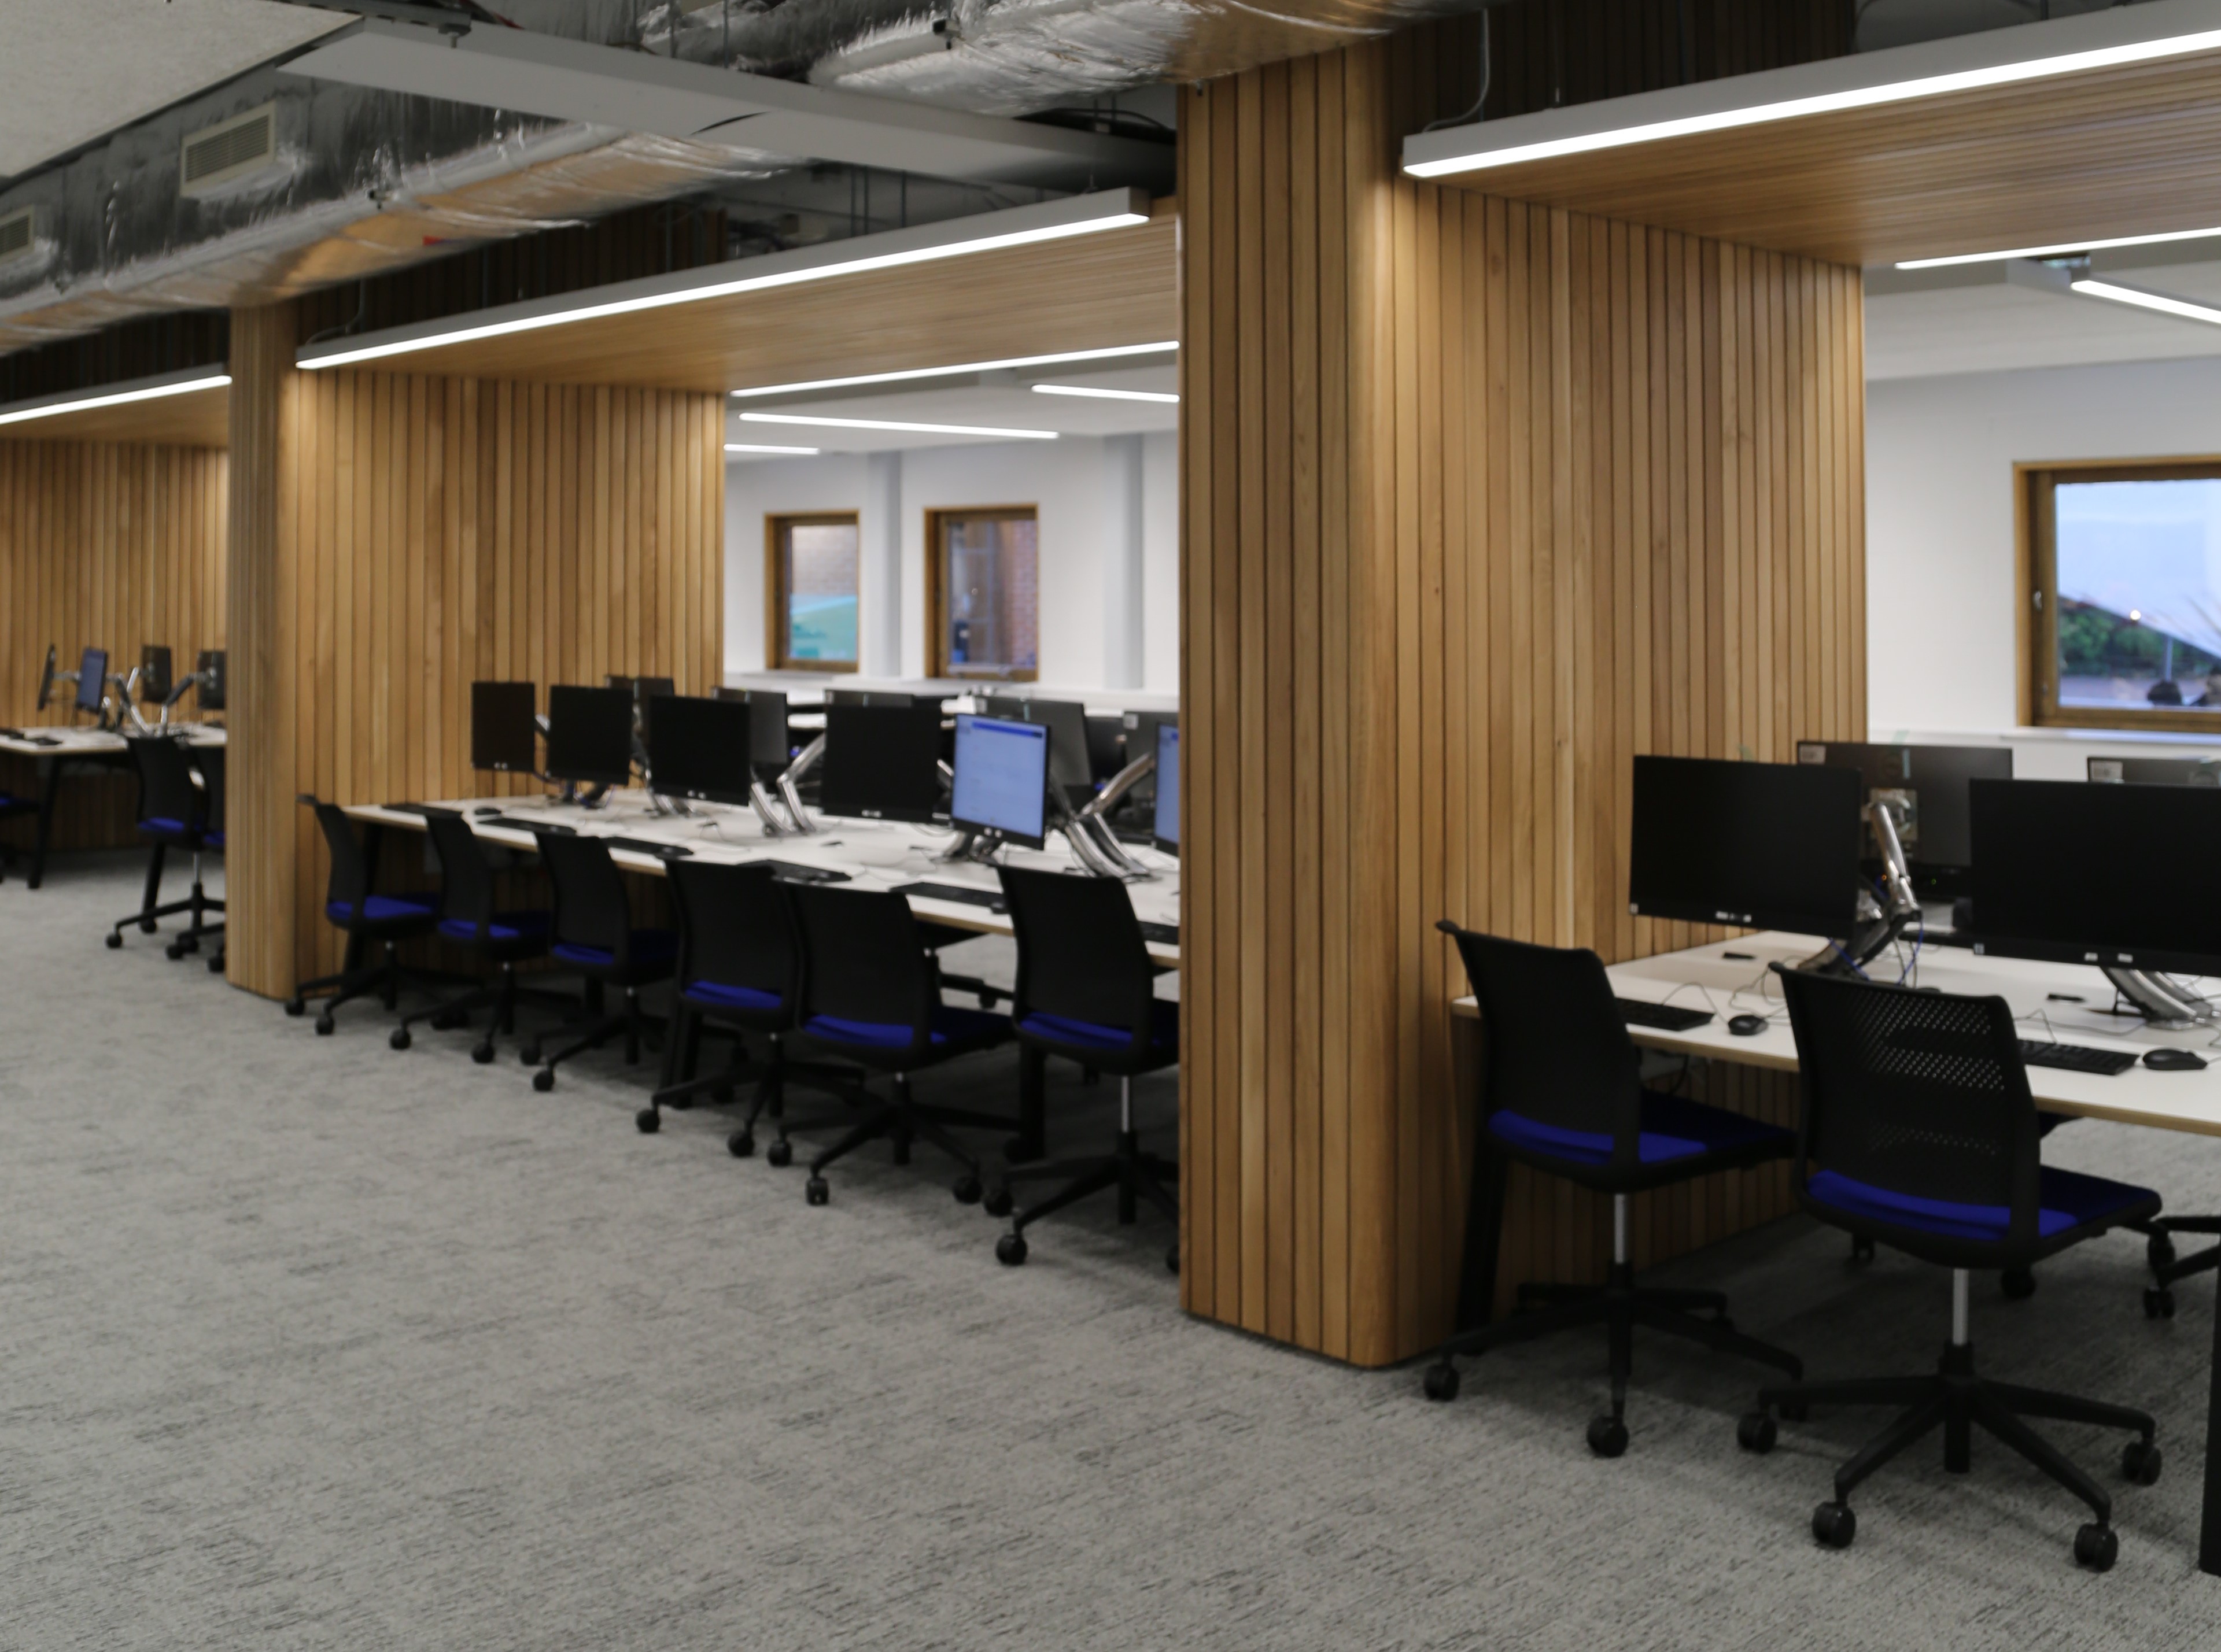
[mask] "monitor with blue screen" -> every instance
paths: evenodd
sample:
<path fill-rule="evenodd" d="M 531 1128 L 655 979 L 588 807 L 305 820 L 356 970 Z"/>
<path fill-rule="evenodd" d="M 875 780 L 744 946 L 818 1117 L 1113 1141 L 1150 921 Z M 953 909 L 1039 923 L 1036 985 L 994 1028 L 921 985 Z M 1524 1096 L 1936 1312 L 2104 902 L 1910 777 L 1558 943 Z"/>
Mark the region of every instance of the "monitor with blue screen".
<path fill-rule="evenodd" d="M 1045 812 L 1048 772 L 1049 732 L 1046 726 L 966 714 L 957 719 L 951 817 L 955 825 L 986 837 L 1040 848 L 1045 838 Z"/>
<path fill-rule="evenodd" d="M 109 659 L 107 651 L 96 648 L 86 648 L 82 651 L 76 689 L 75 708 L 79 711 L 96 714 L 101 711 Z"/>
<path fill-rule="evenodd" d="M 1177 723 L 1165 722 L 1157 726 L 1155 756 L 1155 795 L 1153 836 L 1156 848 L 1172 855 L 1179 852 L 1179 731 Z"/>

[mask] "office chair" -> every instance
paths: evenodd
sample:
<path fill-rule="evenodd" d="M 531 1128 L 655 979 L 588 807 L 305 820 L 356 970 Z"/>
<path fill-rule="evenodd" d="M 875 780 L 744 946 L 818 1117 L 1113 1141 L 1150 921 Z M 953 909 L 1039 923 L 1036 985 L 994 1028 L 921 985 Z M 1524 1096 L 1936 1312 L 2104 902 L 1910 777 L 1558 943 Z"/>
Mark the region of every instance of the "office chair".
<path fill-rule="evenodd" d="M 397 953 L 401 942 L 430 932 L 438 920 L 441 897 L 433 893 L 410 892 L 388 896 L 372 892 L 374 873 L 347 816 L 338 806 L 303 794 L 298 800 L 311 806 L 331 855 L 324 916 L 348 937 L 341 971 L 300 982 L 284 1008 L 289 1016 L 302 1016 L 310 996 L 325 994 L 315 1027 L 318 1035 L 328 1036 L 335 1030 L 335 1010 L 342 1004 L 374 992 L 389 1012 L 396 1008 L 404 982 L 422 982 L 415 971 L 404 968 Z M 379 962 L 366 966 L 363 954 L 373 944 L 380 948 Z"/>
<path fill-rule="evenodd" d="M 961 1167 L 953 1194 L 960 1203 L 977 1203 L 982 1195 L 979 1163 L 948 1131 L 952 1123 L 1009 1128 L 1012 1119 L 915 1104 L 910 1098 L 910 1075 L 1009 1041 L 1012 1032 L 1007 1016 L 943 1005 L 938 969 L 925 948 L 906 898 L 897 893 L 798 883 L 788 888 L 804 947 L 804 987 L 797 1033 L 811 1045 L 893 1078 L 892 1098 L 877 1096 L 861 1082 L 835 1090 L 864 1109 L 863 1116 L 811 1161 L 804 1197 L 814 1206 L 829 1202 L 825 1169 L 866 1142 L 885 1137 L 892 1143 L 894 1163 L 908 1163 L 913 1138 L 923 1138 Z M 776 1167 L 791 1163 L 790 1130 L 819 1128 L 839 1118 L 796 1122 L 784 1119 L 766 1157 Z"/>
<path fill-rule="evenodd" d="M 1968 1328 L 1969 1271 L 2023 1266 L 2160 1209 L 2159 1195 L 2142 1188 L 2041 1165 L 2037 1117 L 2006 1001 L 1919 991 L 1779 968 L 1799 1049 L 1802 1100 L 1794 1180 L 1800 1205 L 1818 1219 L 1952 1271 L 1952 1325 L 1939 1369 L 1924 1375 L 1764 1388 L 1737 1428 L 1744 1449 L 1764 1453 L 1776 1443 L 1775 1412 L 1820 1405 L 1884 1405 L 1907 1408 L 1836 1474 L 1833 1498 L 1815 1509 L 1812 1532 L 1829 1547 L 1848 1547 L 1856 1530 L 1848 1496 L 1857 1485 L 1914 1442 L 1941 1428 L 1946 1470 L 1966 1473 L 1976 1424 L 2087 1504 L 2095 1517 L 2075 1537 L 2075 1559 L 2102 1572 L 2118 1555 L 2107 1493 L 2024 1421 L 2033 1417 L 2130 1431 L 2121 1468 L 2132 1483 L 2154 1484 L 2162 1467 L 2151 1416 L 2129 1408 L 1977 1377 Z"/>
<path fill-rule="evenodd" d="M 152 844 L 141 909 L 116 921 L 104 941 L 111 950 L 122 947 L 124 930 L 135 925 L 144 934 L 157 932 L 160 919 L 189 913 L 189 926 L 166 950 L 172 961 L 198 949 L 199 938 L 210 929 L 203 921 L 207 911 L 223 911 L 223 903 L 207 897 L 203 881 L 203 849 L 222 847 L 221 824 L 210 840 L 207 811 L 221 796 L 205 798 L 195 782 L 192 760 L 178 741 L 165 737 L 135 737 L 125 740 L 140 780 L 137 831 Z M 159 904 L 166 855 L 173 846 L 192 855 L 192 879 L 190 895 L 184 901 Z"/>
<path fill-rule="evenodd" d="M 0 824 L 17 815 L 36 816 L 41 806 L 35 798 L 17 796 L 0 790 Z M 5 870 L 15 863 L 19 851 L 7 843 L 0 842 L 0 882 L 4 882 Z"/>
<path fill-rule="evenodd" d="M 1131 1086 L 1134 1076 L 1173 1066 L 1179 1062 L 1179 1005 L 1153 994 L 1157 969 L 1149 958 L 1126 886 L 1114 880 L 1006 867 L 998 868 L 1017 938 L 1019 961 L 1011 1022 L 1022 1049 L 1022 1082 L 1036 1094 L 1044 1083 L 1047 1057 L 1060 1056 L 1120 1078 L 1120 1125 L 1111 1152 L 1006 1170 L 985 1205 L 990 1215 L 1010 1213 L 1012 1183 L 1043 1179 L 1066 1184 L 1013 1217 L 1010 1231 L 998 1238 L 996 1255 L 1005 1265 L 1020 1265 L 1027 1257 L 1026 1226 L 1100 1190 L 1116 1189 L 1119 1222 L 1130 1225 L 1142 1200 L 1178 1224 L 1177 1164 L 1142 1151 L 1132 1119 Z M 1167 1265 L 1178 1272 L 1178 1239 L 1167 1253 Z"/>
<path fill-rule="evenodd" d="M 436 933 L 442 941 L 469 951 L 497 967 L 497 978 L 404 1017 L 388 1039 L 394 1050 L 406 1050 L 412 1044 L 411 1025 L 427 1019 L 439 1031 L 467 1025 L 472 1011 L 491 1010 L 484 1036 L 472 1049 L 472 1060 L 483 1065 L 494 1060 L 498 1034 L 514 1032 L 516 1007 L 521 993 L 516 965 L 547 955 L 551 918 L 545 910 L 497 910 L 494 875 L 466 818 L 458 812 L 427 809 L 423 814 L 442 872 L 442 899 Z M 558 994 L 531 994 L 535 996 L 569 1003 Z"/>
<path fill-rule="evenodd" d="M 627 1063 L 637 1063 L 647 1032 L 638 998 L 641 988 L 673 975 L 678 939 L 672 930 L 635 928 L 623 880 L 604 841 L 593 837 L 535 831 L 538 850 L 554 883 L 554 901 L 550 955 L 585 977 L 588 1013 L 596 1017 L 581 1034 L 545 1060 L 537 1038 L 521 1047 L 523 1064 L 538 1068 L 531 1082 L 535 1091 L 553 1090 L 557 1066 L 590 1048 L 597 1047 L 616 1032 L 624 1032 Z M 623 1008 L 604 1013 L 604 994 L 611 986 L 623 991 Z"/>
<path fill-rule="evenodd" d="M 1597 1456 L 1617 1458 L 1626 1448 L 1625 1405 L 1635 1327 L 1656 1330 L 1801 1376 L 1801 1364 L 1792 1354 L 1734 1331 L 1719 1292 L 1637 1287 L 1627 1251 L 1629 1196 L 1730 1169 L 1746 1169 L 1786 1157 L 1794 1144 L 1790 1132 L 1722 1109 L 1647 1088 L 1602 962 L 1592 951 L 1551 949 L 1465 931 L 1445 920 L 1436 926 L 1456 939 L 1486 1028 L 1484 1120 L 1477 1138 L 1470 1253 L 1461 1287 L 1461 1330 L 1439 1348 L 1423 1381 L 1429 1399 L 1450 1400 L 1460 1387 L 1455 1359 L 1574 1328 L 1601 1325 L 1607 1331 L 1611 1411 L 1589 1422 L 1586 1443 Z M 1493 1254 L 1506 1169 L 1513 1162 L 1611 1196 L 1613 1257 L 1604 1286 L 1521 1284 L 1520 1313 L 1484 1325 L 1494 1284 Z"/>
<path fill-rule="evenodd" d="M 204 847 L 223 854 L 226 840 L 227 749 L 220 745 L 191 747 L 189 756 L 201 776 L 203 805 L 202 833 Z M 174 960 L 197 950 L 200 941 L 213 938 L 216 944 L 205 961 L 210 974 L 223 974 L 226 965 L 226 925 L 222 921 L 212 923 L 197 921 L 173 939 L 166 953 Z M 222 901 L 208 902 L 209 910 L 224 911 Z"/>

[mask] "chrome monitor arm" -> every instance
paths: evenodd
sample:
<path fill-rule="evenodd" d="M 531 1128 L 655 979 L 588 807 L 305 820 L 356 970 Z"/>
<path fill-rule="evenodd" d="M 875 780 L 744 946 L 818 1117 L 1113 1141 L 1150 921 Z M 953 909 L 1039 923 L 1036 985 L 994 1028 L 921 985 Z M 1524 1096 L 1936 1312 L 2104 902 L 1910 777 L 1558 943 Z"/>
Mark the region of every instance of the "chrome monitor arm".
<path fill-rule="evenodd" d="M 2135 1004 L 2151 1026 L 2158 1030 L 2181 1031 L 2214 1024 L 2221 1017 L 2202 997 L 2158 971 L 2115 965 L 2100 967 L 2104 974 L 2121 994 Z"/>
<path fill-rule="evenodd" d="M 1921 912 L 1897 827 L 1898 803 L 1877 799 L 1868 803 L 1861 812 L 1872 826 L 1881 853 L 1886 907 L 1862 884 L 1858 892 L 1855 926 L 1847 944 L 1839 947 L 1833 944 L 1799 963 L 1798 968 L 1824 971 L 1860 969 L 1894 943 L 1907 926 L 1919 921 Z"/>
<path fill-rule="evenodd" d="M 822 732 L 801 750 L 775 780 L 776 793 L 759 779 L 751 778 L 749 795 L 751 805 L 769 838 L 811 834 L 816 832 L 799 793 L 799 782 L 822 758 L 828 742 Z"/>
<path fill-rule="evenodd" d="M 1116 869 L 1116 875 L 1129 881 L 1153 880 L 1156 875 L 1128 855 L 1108 823 L 1107 814 L 1139 782 L 1155 772 L 1155 753 L 1148 752 L 1126 765 L 1074 816 L 1078 826 L 1093 838 L 1099 851 Z"/>

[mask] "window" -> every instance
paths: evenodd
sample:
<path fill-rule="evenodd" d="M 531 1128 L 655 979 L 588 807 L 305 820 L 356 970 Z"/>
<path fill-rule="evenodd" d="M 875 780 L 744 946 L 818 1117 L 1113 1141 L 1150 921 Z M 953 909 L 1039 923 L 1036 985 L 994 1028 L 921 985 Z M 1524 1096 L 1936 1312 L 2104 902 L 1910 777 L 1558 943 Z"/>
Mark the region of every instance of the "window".
<path fill-rule="evenodd" d="M 772 516 L 766 518 L 766 661 L 772 668 L 854 671 L 858 664 L 859 522 L 855 513 Z"/>
<path fill-rule="evenodd" d="M 2028 701 L 2031 720 L 2039 724 L 2189 730 L 2221 729 L 2221 462 L 2022 466 L 2027 567 Z"/>
<path fill-rule="evenodd" d="M 1031 682 L 1037 676 L 1037 529 L 1035 508 L 1029 506 L 932 511 L 928 515 L 929 654 L 935 676 Z"/>

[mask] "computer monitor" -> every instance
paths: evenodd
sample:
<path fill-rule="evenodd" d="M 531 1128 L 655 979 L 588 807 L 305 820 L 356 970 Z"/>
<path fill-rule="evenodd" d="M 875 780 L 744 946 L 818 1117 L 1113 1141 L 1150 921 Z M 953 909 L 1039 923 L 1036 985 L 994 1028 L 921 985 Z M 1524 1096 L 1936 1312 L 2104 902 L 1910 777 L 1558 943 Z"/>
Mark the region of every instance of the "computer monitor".
<path fill-rule="evenodd" d="M 1796 747 L 1799 763 L 1856 769 L 1863 777 L 1865 801 L 1885 801 L 1898 804 L 1899 835 L 1918 893 L 1942 898 L 1968 894 L 1972 858 L 1968 822 L 1968 787 L 1974 779 L 2011 779 L 2014 767 L 2011 749 L 2001 745 L 1965 747 L 1940 745 L 1800 741 Z M 1880 848 L 1868 826 L 1863 854 L 1869 876 L 1880 875 Z"/>
<path fill-rule="evenodd" d="M 160 703 L 169 697 L 172 686 L 172 651 L 166 645 L 142 645 L 138 689 L 141 701 L 145 703 Z"/>
<path fill-rule="evenodd" d="M 954 824 L 986 837 L 1040 848 L 1045 840 L 1046 795 L 1049 775 L 1051 732 L 1043 726 L 967 714 L 956 719 L 954 779 L 950 815 Z"/>
<path fill-rule="evenodd" d="M 788 700 L 784 691 L 720 687 L 713 689 L 712 698 L 729 703 L 744 703 L 750 708 L 750 759 L 759 769 L 775 773 L 786 768 L 793 755 L 788 720 Z"/>
<path fill-rule="evenodd" d="M 666 676 L 637 676 L 606 673 L 604 687 L 624 689 L 632 696 L 635 714 L 635 727 L 644 740 L 650 729 L 649 703 L 652 699 L 673 696 L 676 693 L 675 679 Z"/>
<path fill-rule="evenodd" d="M 201 680 L 197 691 L 197 704 L 202 713 L 226 709 L 226 650 L 203 650 L 197 656 L 196 670 Z"/>
<path fill-rule="evenodd" d="M 47 651 L 36 698 L 36 709 L 42 713 L 51 702 L 53 690 L 58 674 L 58 651 L 55 645 L 50 644 Z"/>
<path fill-rule="evenodd" d="M 1854 932 L 1860 882 L 1861 781 L 1855 770 L 1825 765 L 1766 764 L 1654 756 L 1634 758 L 1629 901 L 1634 914 L 1846 938 Z"/>
<path fill-rule="evenodd" d="M 2086 758 L 2086 775 L 2090 782 L 2192 786 L 2221 789 L 2221 759 L 2157 757 L 2093 757 Z"/>
<path fill-rule="evenodd" d="M 1085 707 L 1080 702 L 1010 695 L 991 695 L 984 698 L 985 714 L 994 719 L 1038 725 L 1049 730 L 1050 777 L 1068 796 L 1085 797 L 1092 793 L 1095 784 L 1089 758 Z"/>
<path fill-rule="evenodd" d="M 908 708 L 917 703 L 917 697 L 909 693 L 874 689 L 829 689 L 825 693 L 826 706 L 851 706 L 884 708 Z"/>
<path fill-rule="evenodd" d="M 647 739 L 651 781 L 657 793 L 731 804 L 747 803 L 753 776 L 751 761 L 751 707 L 719 699 L 654 695 Z"/>
<path fill-rule="evenodd" d="M 550 689 L 546 760 L 547 775 L 559 781 L 600 786 L 622 785 L 629 781 L 634 701 L 629 689 L 558 684 Z"/>
<path fill-rule="evenodd" d="M 1974 863 L 1973 939 L 1983 953 L 2132 969 L 2221 976 L 2221 859 L 2209 850 L 2221 837 L 2221 789 L 2200 786 L 2093 785 L 2072 782 L 1977 781 L 1971 787 Z"/>
<path fill-rule="evenodd" d="M 1179 731 L 1176 721 L 1168 720 L 1157 723 L 1155 732 L 1156 782 L 1154 816 L 1153 838 L 1156 849 L 1175 856 L 1179 851 Z"/>
<path fill-rule="evenodd" d="M 818 807 L 825 815 L 930 823 L 949 820 L 950 810 L 940 770 L 941 720 L 937 704 L 895 707 L 830 703 L 826 708 L 826 746 L 819 769 Z"/>
<path fill-rule="evenodd" d="M 1178 727 L 1177 712 L 1129 711 L 1123 715 L 1125 742 L 1124 762 L 1129 764 L 1143 756 L 1159 751 L 1159 730 L 1165 726 Z M 1155 774 L 1141 780 L 1127 795 L 1139 803 L 1146 803 L 1153 797 L 1158 782 Z"/>
<path fill-rule="evenodd" d="M 531 682 L 479 681 L 471 684 L 471 759 L 473 769 L 500 772 L 533 773 L 537 770 L 536 686 Z"/>
<path fill-rule="evenodd" d="M 91 713 L 100 712 L 109 656 L 104 649 L 85 648 L 81 654 L 74 705 L 77 710 Z"/>

